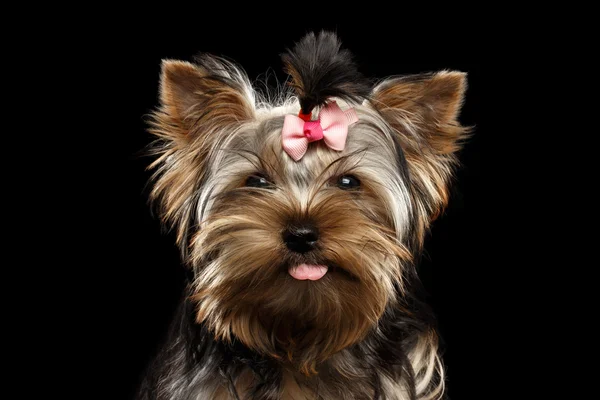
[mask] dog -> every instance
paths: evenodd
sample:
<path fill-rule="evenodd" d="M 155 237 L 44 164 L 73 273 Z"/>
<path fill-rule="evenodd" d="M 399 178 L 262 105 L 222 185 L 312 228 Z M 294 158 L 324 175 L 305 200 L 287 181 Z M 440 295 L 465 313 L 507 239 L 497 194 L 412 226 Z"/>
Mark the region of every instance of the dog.
<path fill-rule="evenodd" d="M 163 59 L 160 81 L 160 104 L 152 114 L 149 130 L 155 137 L 151 197 L 165 225 L 174 230 L 190 280 L 165 344 L 145 374 L 137 396 L 142 400 L 227 399 L 360 399 L 423 400 L 444 399 L 445 376 L 434 315 L 421 296 L 422 289 L 416 269 L 429 227 L 449 202 L 449 189 L 459 163 L 457 154 L 472 131 L 457 121 L 466 91 L 466 73 L 450 70 L 389 78 L 375 83 L 361 75 L 352 55 L 333 32 L 309 33 L 281 55 L 288 79 L 272 97 L 255 91 L 244 70 L 233 62 L 208 54 L 198 55 L 193 63 Z"/>

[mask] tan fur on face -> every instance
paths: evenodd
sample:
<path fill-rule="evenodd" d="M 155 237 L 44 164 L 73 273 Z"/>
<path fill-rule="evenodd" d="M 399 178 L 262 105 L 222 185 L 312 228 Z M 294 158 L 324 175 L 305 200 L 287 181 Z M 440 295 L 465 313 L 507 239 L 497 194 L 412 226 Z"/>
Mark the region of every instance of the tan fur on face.
<path fill-rule="evenodd" d="M 411 253 L 397 240 L 395 224 L 381 195 L 383 183 L 364 179 L 362 191 L 348 192 L 337 188 L 332 181 L 347 171 L 365 179 L 371 171 L 367 165 L 361 168 L 358 162 L 378 157 L 377 149 L 365 149 L 343 159 L 326 148 L 315 148 L 303 166 L 287 160 L 282 162 L 279 128 L 272 131 L 256 132 L 256 126 L 249 126 L 247 131 L 240 130 L 227 145 L 235 150 L 219 159 L 215 180 L 220 183 L 222 173 L 230 185 L 219 189 L 201 229 L 192 242 L 191 264 L 203 268 L 197 271 L 198 320 L 206 322 L 219 337 L 228 340 L 234 336 L 255 351 L 291 362 L 306 374 L 315 373 L 317 365 L 339 351 L 361 340 L 376 323 L 387 305 L 395 300 L 395 289 L 403 286 L 401 281 L 403 264 L 411 261 Z M 308 220 L 316 224 L 320 232 L 320 251 L 302 257 L 288 251 L 281 238 L 282 231 L 290 224 Z M 327 263 L 332 269 L 318 282 L 295 281 L 288 273 L 288 267 L 302 262 Z M 257 167 L 273 179 L 274 189 L 242 188 L 244 177 L 256 171 Z M 252 148 L 252 141 L 245 136 L 265 137 L 259 148 Z M 228 170 L 227 165 L 236 165 L 236 172 Z M 357 136 L 357 147 L 365 139 Z M 242 152 L 241 145 L 251 146 Z"/>

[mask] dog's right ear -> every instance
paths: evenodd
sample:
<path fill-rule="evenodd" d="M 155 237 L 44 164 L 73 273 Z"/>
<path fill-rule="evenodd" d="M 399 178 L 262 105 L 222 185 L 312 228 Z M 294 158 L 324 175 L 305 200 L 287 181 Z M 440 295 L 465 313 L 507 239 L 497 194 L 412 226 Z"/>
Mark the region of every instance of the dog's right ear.
<path fill-rule="evenodd" d="M 154 124 L 153 133 L 166 139 L 174 139 L 184 143 L 194 139 L 198 136 L 206 135 L 210 136 L 223 128 L 241 123 L 254 117 L 254 99 L 250 84 L 245 74 L 239 69 L 229 62 L 212 56 L 198 57 L 195 64 L 174 60 L 163 60 L 162 65 L 160 83 L 160 94 L 161 110 L 156 114 L 158 124 Z"/>
<path fill-rule="evenodd" d="M 150 132 L 160 139 L 151 150 L 154 154 L 159 156 L 149 167 L 155 169 L 154 184 L 150 197 L 158 207 L 161 218 L 166 225 L 178 229 L 177 241 L 183 250 L 187 247 L 187 234 L 191 218 L 194 212 L 191 199 L 206 179 L 209 173 L 210 156 L 219 146 L 219 141 L 226 141 L 231 133 L 255 116 L 255 101 L 252 86 L 243 70 L 232 63 L 216 57 L 205 55 L 196 59 L 194 64 L 188 62 L 169 60 L 163 61 L 160 82 L 160 108 L 153 113 L 150 122 Z"/>

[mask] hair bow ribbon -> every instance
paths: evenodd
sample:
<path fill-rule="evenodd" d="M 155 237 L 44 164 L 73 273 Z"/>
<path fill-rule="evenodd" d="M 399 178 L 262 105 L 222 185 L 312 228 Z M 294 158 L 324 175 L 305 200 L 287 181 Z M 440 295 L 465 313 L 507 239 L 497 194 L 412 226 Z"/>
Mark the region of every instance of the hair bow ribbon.
<path fill-rule="evenodd" d="M 349 126 L 359 120 L 353 108 L 344 111 L 334 102 L 330 102 L 320 110 L 319 119 L 314 121 L 307 121 L 295 115 L 286 115 L 282 131 L 282 140 L 283 148 L 295 161 L 299 161 L 303 157 L 307 150 L 309 143 L 314 141 L 323 140 L 329 148 L 338 151 L 342 151 L 345 147 L 346 140 Z"/>

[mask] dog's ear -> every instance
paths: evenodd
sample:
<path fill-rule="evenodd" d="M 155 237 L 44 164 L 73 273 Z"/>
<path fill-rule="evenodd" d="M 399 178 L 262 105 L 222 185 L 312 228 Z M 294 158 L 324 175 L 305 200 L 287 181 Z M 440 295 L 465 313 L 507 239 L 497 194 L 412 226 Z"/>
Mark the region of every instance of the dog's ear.
<path fill-rule="evenodd" d="M 178 227 L 178 242 L 184 247 L 189 222 L 194 211 L 189 200 L 205 180 L 210 170 L 207 166 L 210 157 L 219 147 L 219 142 L 228 140 L 229 135 L 244 123 L 254 119 L 255 107 L 254 93 L 252 86 L 243 70 L 226 60 L 208 55 L 203 55 L 196 58 L 195 63 L 171 60 L 163 60 L 160 81 L 160 107 L 152 114 L 149 131 L 159 138 L 152 150 L 159 157 L 149 166 L 156 169 L 151 197 L 159 206 L 162 219 L 169 225 Z"/>
<path fill-rule="evenodd" d="M 448 184 L 457 161 L 456 154 L 469 131 L 458 122 L 458 117 L 466 89 L 466 74 L 461 72 L 444 71 L 432 74 L 423 74 L 386 80 L 375 87 L 371 97 L 371 103 L 385 119 L 398 133 L 397 137 L 406 159 L 414 191 L 419 200 L 431 219 L 436 218 L 448 201 Z"/>
<path fill-rule="evenodd" d="M 236 124 L 254 118 L 254 101 L 252 92 L 247 89 L 250 85 L 242 71 L 237 68 L 227 61 L 209 56 L 198 57 L 196 64 L 174 60 L 163 60 L 161 69 L 160 88 L 160 96 L 161 108 L 159 112 L 161 125 L 152 132 L 165 138 L 188 141 L 195 139 L 197 135 L 210 135 L 216 129 Z"/>

